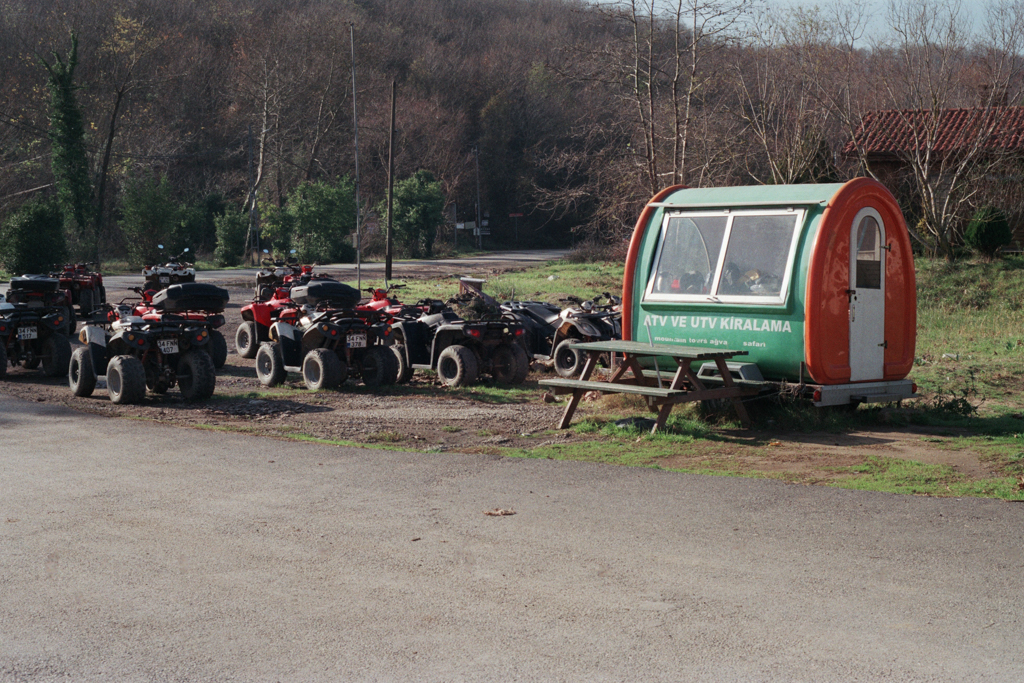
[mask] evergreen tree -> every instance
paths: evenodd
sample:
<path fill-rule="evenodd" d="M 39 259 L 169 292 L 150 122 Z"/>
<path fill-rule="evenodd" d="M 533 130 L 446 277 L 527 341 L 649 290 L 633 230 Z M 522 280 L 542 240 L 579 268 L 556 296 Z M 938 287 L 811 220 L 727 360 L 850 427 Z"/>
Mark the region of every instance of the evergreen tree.
<path fill-rule="evenodd" d="M 40 61 L 48 73 L 47 83 L 50 94 L 50 137 L 52 148 L 51 166 L 57 191 L 57 201 L 63 216 L 65 235 L 74 258 L 98 260 L 98 238 L 91 232 L 93 207 L 92 202 L 92 186 L 89 173 L 83 118 L 75 96 L 74 72 L 77 65 L 78 37 L 73 33 L 71 37 L 71 46 L 65 62 L 56 52 L 52 53 L 54 60 L 52 65 L 40 57 Z"/>

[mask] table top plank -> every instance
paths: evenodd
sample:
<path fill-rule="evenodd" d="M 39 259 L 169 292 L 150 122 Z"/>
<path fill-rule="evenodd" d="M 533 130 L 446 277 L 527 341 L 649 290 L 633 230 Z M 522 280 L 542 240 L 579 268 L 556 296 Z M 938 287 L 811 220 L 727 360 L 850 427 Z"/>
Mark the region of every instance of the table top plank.
<path fill-rule="evenodd" d="M 577 343 L 574 348 L 584 351 L 591 351 L 625 353 L 641 356 L 663 356 L 696 360 L 712 360 L 718 358 L 730 358 L 736 356 L 748 355 L 747 351 L 728 349 L 719 349 L 663 344 L 651 344 L 643 342 L 620 340 L 610 340 L 606 341 L 586 342 Z"/>

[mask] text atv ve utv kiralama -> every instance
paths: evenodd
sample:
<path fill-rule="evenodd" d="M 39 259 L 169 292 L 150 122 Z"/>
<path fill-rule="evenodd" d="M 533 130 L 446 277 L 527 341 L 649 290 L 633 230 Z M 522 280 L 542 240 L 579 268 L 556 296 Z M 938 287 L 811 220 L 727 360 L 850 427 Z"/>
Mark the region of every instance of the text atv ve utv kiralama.
<path fill-rule="evenodd" d="M 270 341 L 261 344 L 256 355 L 256 369 L 259 380 L 267 387 L 282 384 L 288 371 L 301 373 L 306 386 L 312 390 L 338 388 L 351 376 L 358 377 L 369 387 L 394 384 L 398 371 L 398 361 L 388 347 L 391 341 L 391 328 L 386 315 L 373 311 L 353 311 L 359 300 L 359 290 L 334 281 L 318 281 L 291 288 L 291 299 L 297 307 L 281 309 L 269 331 Z"/>
<path fill-rule="evenodd" d="M 84 326 L 79 336 L 84 345 L 72 353 L 68 374 L 70 387 L 76 396 L 90 396 L 94 391 L 98 374 L 105 374 L 111 401 L 118 404 L 138 403 L 144 398 L 147 388 L 154 393 L 163 394 L 176 385 L 187 401 L 205 400 L 213 395 L 216 381 L 214 364 L 208 352 L 212 326 L 205 320 L 190 320 L 178 313 L 191 310 L 222 310 L 228 299 L 227 291 L 208 284 L 186 283 L 162 290 L 153 297 L 154 313 L 143 316 L 134 315 L 132 304 L 108 306 L 100 311 L 105 314 Z"/>

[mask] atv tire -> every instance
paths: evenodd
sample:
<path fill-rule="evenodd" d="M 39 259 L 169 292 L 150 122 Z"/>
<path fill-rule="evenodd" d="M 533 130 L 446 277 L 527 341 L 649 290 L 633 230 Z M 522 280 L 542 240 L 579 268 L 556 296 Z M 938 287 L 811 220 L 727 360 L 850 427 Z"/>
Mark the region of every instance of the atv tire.
<path fill-rule="evenodd" d="M 250 359 L 255 358 L 259 347 L 257 327 L 255 321 L 243 321 L 238 327 L 236 332 L 235 339 L 236 350 L 239 356 L 243 358 Z"/>
<path fill-rule="evenodd" d="M 105 285 L 99 285 L 99 304 L 105 304 L 107 300 L 106 299 Z"/>
<path fill-rule="evenodd" d="M 93 363 L 91 351 L 88 346 L 82 346 L 75 349 L 72 354 L 69 366 L 68 378 L 70 387 L 75 396 L 86 397 L 91 396 L 96 386 L 97 377 Z"/>
<path fill-rule="evenodd" d="M 573 347 L 578 341 L 574 339 L 565 339 L 557 345 L 554 354 L 554 366 L 558 375 L 564 378 L 571 378 L 576 376 L 581 372 L 584 360 L 583 354 Z"/>
<path fill-rule="evenodd" d="M 203 349 L 193 349 L 179 356 L 176 372 L 176 380 L 179 390 L 186 401 L 197 401 L 209 399 L 214 393 L 216 378 L 214 363 L 209 354 Z"/>
<path fill-rule="evenodd" d="M 95 306 L 93 298 L 94 294 L 93 290 L 85 289 L 80 290 L 79 311 L 83 319 L 89 318 L 91 313 Z"/>
<path fill-rule="evenodd" d="M 395 355 L 398 362 L 398 367 L 396 379 L 396 384 L 405 384 L 410 380 L 413 374 L 413 368 L 409 363 L 406 354 L 406 349 L 404 344 L 394 344 L 391 348 L 392 353 Z"/>
<path fill-rule="evenodd" d="M 530 359 L 525 350 L 518 344 L 512 344 L 511 346 L 514 357 L 515 355 L 517 370 L 511 381 L 511 384 L 518 385 L 523 383 L 529 373 L 530 367 Z"/>
<path fill-rule="evenodd" d="M 476 356 L 472 350 L 462 345 L 453 345 L 444 349 L 439 356 L 437 364 L 437 372 L 440 379 L 445 386 L 458 387 L 465 386 L 474 383 L 478 376 L 478 369 L 479 365 Z"/>
<path fill-rule="evenodd" d="M 108 391 L 113 404 L 131 404 L 140 403 L 145 396 L 146 390 L 145 370 L 141 360 L 129 355 L 119 355 L 111 359 L 106 370 L 106 376 Z"/>
<path fill-rule="evenodd" d="M 258 378 L 263 385 L 270 387 L 277 386 L 283 383 L 287 374 L 279 344 L 275 342 L 268 342 L 260 345 L 256 355 L 256 370 Z"/>
<path fill-rule="evenodd" d="M 66 316 L 66 327 L 68 336 L 72 336 L 75 334 L 77 327 L 77 317 L 73 305 L 69 304 L 65 309 Z"/>
<path fill-rule="evenodd" d="M 341 385 L 345 378 L 342 373 L 346 370 L 345 365 L 334 351 L 324 348 L 317 348 L 308 353 L 302 362 L 302 375 L 307 388 L 313 391 L 318 391 L 322 389 L 336 389 Z"/>
<path fill-rule="evenodd" d="M 51 335 L 42 343 L 42 364 L 44 375 L 48 377 L 67 376 L 72 353 L 70 341 L 66 335 L 56 333 Z"/>
<path fill-rule="evenodd" d="M 5 379 L 7 373 L 8 365 L 8 358 L 6 348 L 0 343 L 0 380 Z"/>
<path fill-rule="evenodd" d="M 491 374 L 495 381 L 500 384 L 513 384 L 519 370 L 518 362 L 511 344 L 501 344 L 494 348 L 491 358 Z"/>
<path fill-rule="evenodd" d="M 226 362 L 228 353 L 226 340 L 223 334 L 217 330 L 210 330 L 210 337 L 207 349 L 215 369 L 222 369 Z"/>
<path fill-rule="evenodd" d="M 398 359 L 393 352 L 383 346 L 376 345 L 367 348 L 360 362 L 360 376 L 365 385 L 372 388 L 394 384 L 397 378 L 399 369 Z"/>

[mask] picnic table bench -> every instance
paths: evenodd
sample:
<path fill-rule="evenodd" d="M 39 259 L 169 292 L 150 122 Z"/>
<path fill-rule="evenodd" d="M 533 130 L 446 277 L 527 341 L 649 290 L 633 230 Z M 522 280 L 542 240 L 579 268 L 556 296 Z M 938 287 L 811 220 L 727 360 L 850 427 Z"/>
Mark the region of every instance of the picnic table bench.
<path fill-rule="evenodd" d="M 743 396 L 757 393 L 760 387 L 759 383 L 736 381 L 727 367 L 727 361 L 736 356 L 747 355 L 746 351 L 654 344 L 621 340 L 577 343 L 574 348 L 587 354 L 579 379 L 563 378 L 541 379 L 538 384 L 551 388 L 554 394 L 572 394 L 558 426 L 559 430 L 568 427 L 579 402 L 587 392 L 620 393 L 644 396 L 652 409 L 657 408 L 657 417 L 651 432 L 655 433 L 664 426 L 673 407 L 680 403 L 715 400 L 730 400 L 744 426 L 750 427 L 750 419 L 741 400 Z M 622 360 L 607 382 L 591 381 L 590 377 L 601 354 L 621 354 Z M 691 364 L 697 361 L 714 361 L 723 384 L 709 386 L 692 370 Z M 668 357 L 675 361 L 676 366 L 667 384 L 660 379 L 662 372 L 655 361 L 655 370 L 641 366 L 640 359 L 648 357 Z"/>

